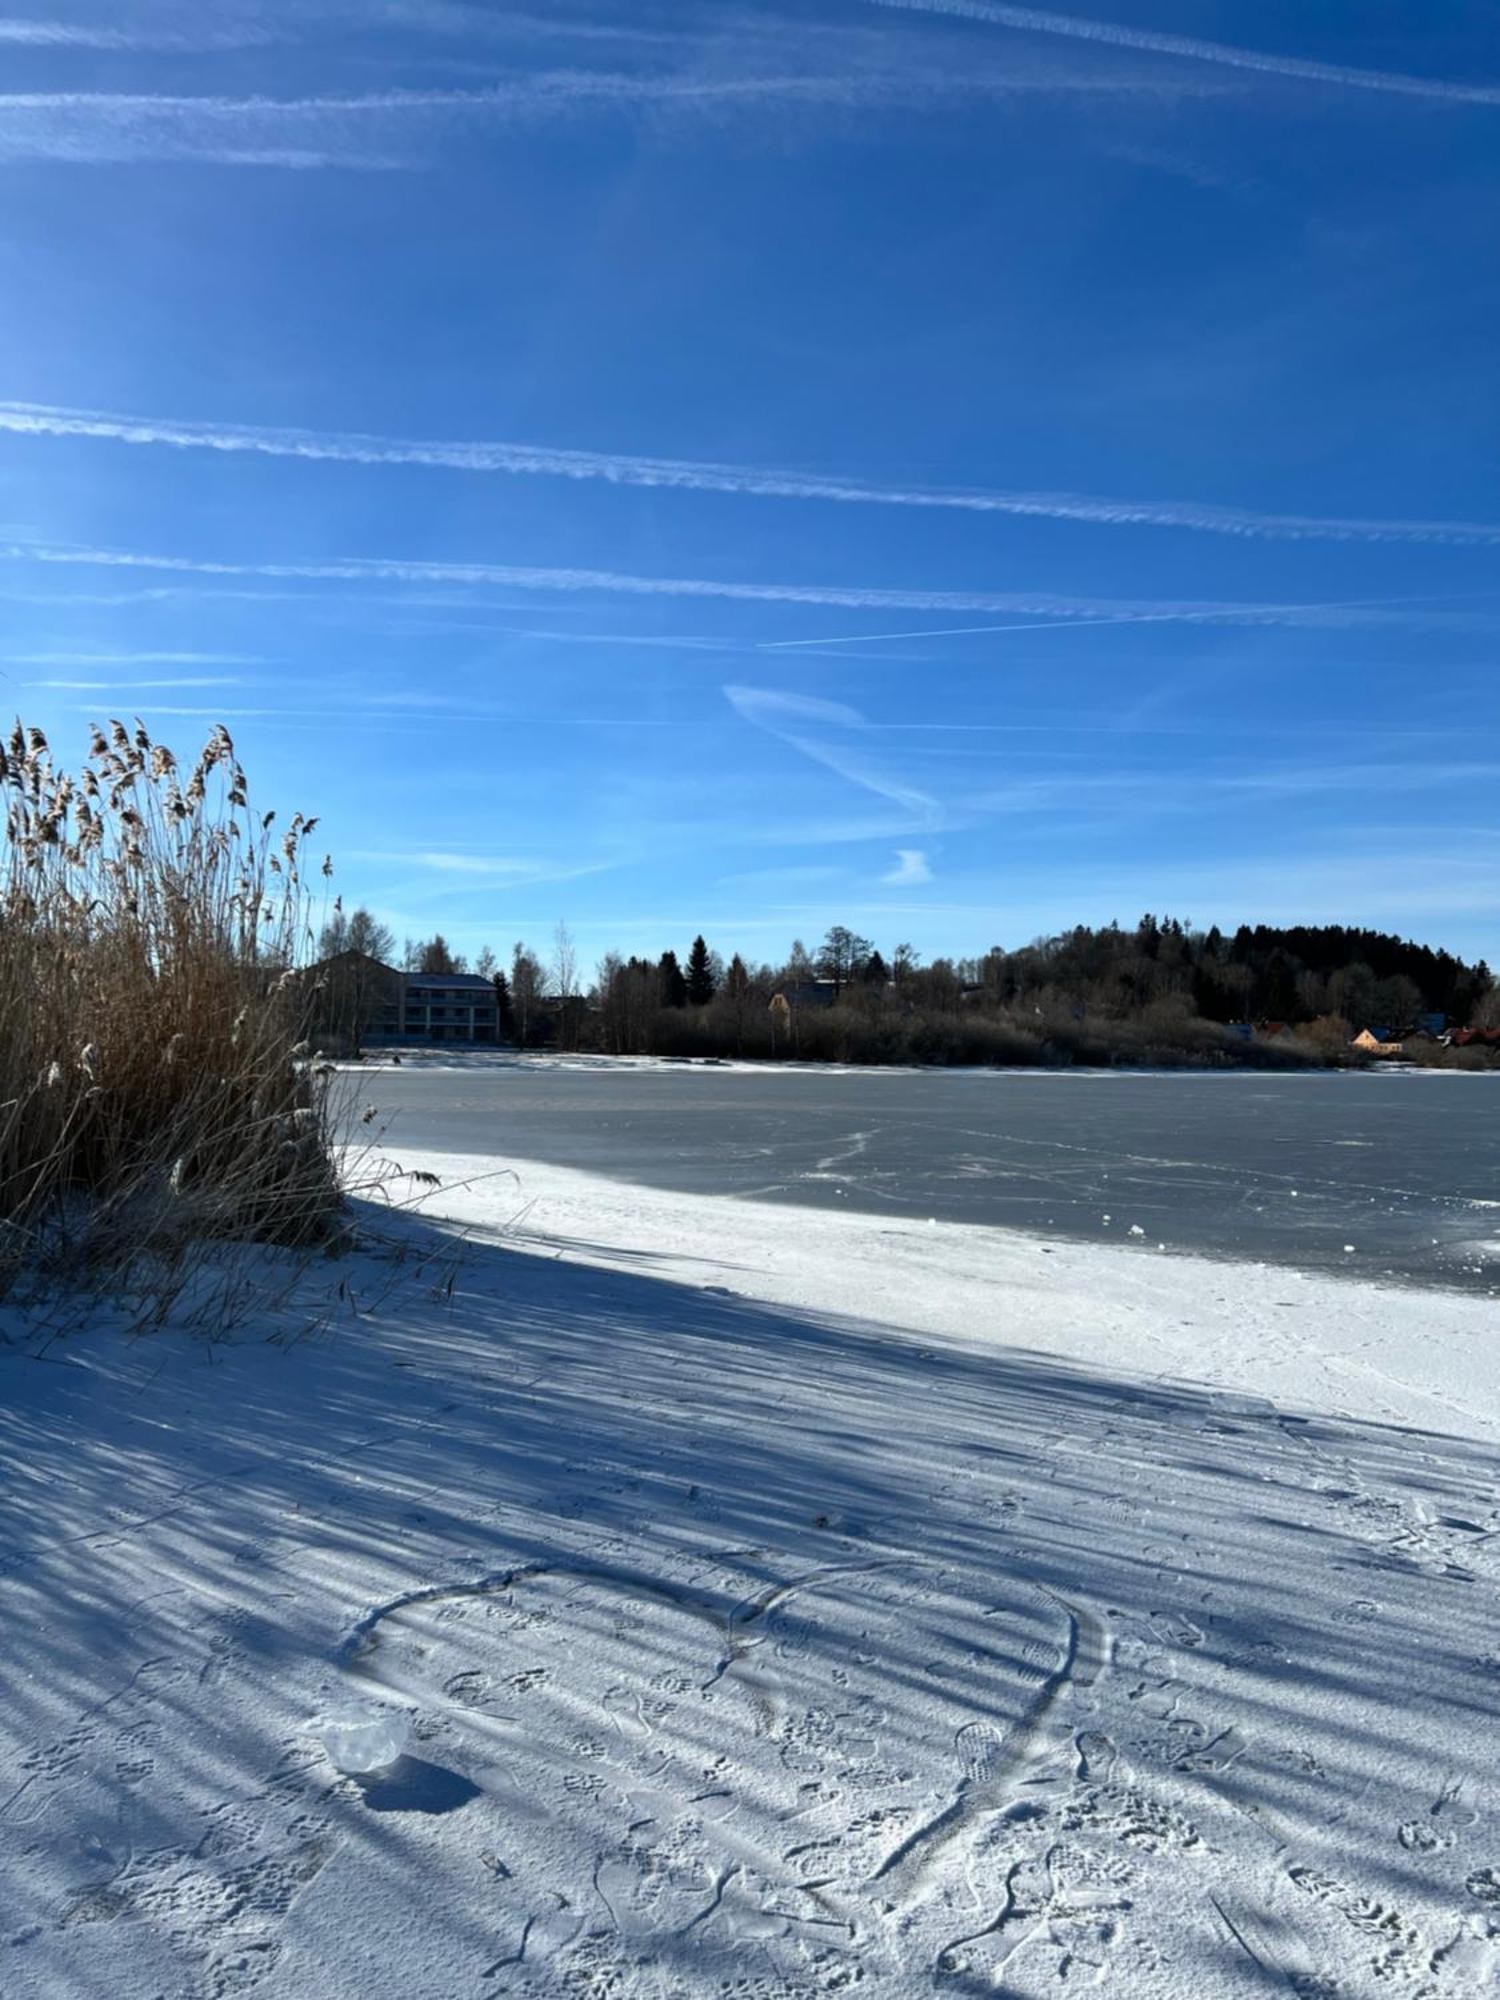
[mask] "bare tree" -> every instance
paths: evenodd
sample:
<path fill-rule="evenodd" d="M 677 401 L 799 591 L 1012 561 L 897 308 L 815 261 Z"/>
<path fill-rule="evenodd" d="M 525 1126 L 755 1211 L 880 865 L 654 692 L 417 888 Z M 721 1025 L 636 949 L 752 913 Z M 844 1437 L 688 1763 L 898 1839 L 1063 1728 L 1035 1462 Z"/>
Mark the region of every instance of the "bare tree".
<path fill-rule="evenodd" d="M 364 1039 L 383 1008 L 391 1004 L 395 990 L 385 968 L 395 951 L 394 935 L 364 907 L 347 914 L 339 900 L 321 932 L 318 947 L 323 966 L 320 976 L 321 1008 L 327 1032 L 358 1056 Z"/>
<path fill-rule="evenodd" d="M 456 974 L 462 969 L 462 961 L 455 957 L 443 936 L 439 932 L 419 948 L 418 964 L 416 969 L 422 974 L 440 976 Z"/>
<path fill-rule="evenodd" d="M 565 1001 L 576 994 L 578 974 L 576 949 L 571 934 L 565 921 L 559 920 L 555 928 L 552 970 L 558 996 Z"/>
<path fill-rule="evenodd" d="M 336 956 L 348 949 L 349 922 L 340 898 L 335 901 L 332 912 L 320 931 L 318 943 L 318 959 L 323 961 Z"/>
<path fill-rule="evenodd" d="M 818 976 L 832 981 L 837 995 L 858 976 L 873 952 L 870 941 L 841 925 L 835 925 L 827 932 L 817 960 Z"/>
<path fill-rule="evenodd" d="M 610 951 L 601 958 L 596 969 L 594 994 L 599 1013 L 600 1037 L 609 1053 L 625 1054 L 625 1004 L 624 981 L 625 965 L 618 953 Z"/>
<path fill-rule="evenodd" d="M 540 960 L 523 942 L 517 941 L 514 947 L 510 979 L 510 999 L 518 1041 L 524 1048 L 535 1031 L 539 1004 L 545 995 L 546 974 Z"/>
<path fill-rule="evenodd" d="M 325 960 L 348 951 L 356 951 L 382 961 L 389 961 L 395 953 L 395 940 L 392 932 L 365 907 L 358 908 L 351 914 L 345 913 L 341 899 L 336 901 L 328 921 L 323 925 L 318 942 L 318 959 Z"/>
<path fill-rule="evenodd" d="M 365 907 L 357 908 L 348 920 L 346 949 L 359 952 L 382 963 L 389 963 L 395 952 L 394 934 Z"/>

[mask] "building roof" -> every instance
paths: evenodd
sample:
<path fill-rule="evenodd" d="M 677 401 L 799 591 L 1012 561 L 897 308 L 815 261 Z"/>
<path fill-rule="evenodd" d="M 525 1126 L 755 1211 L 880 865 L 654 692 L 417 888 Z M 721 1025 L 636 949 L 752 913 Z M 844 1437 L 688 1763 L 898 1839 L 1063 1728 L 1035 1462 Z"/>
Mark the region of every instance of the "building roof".
<path fill-rule="evenodd" d="M 493 980 L 482 975 L 465 973 L 433 973 L 411 972 L 392 967 L 362 951 L 350 949 L 334 955 L 307 969 L 315 972 L 337 964 L 353 961 L 376 969 L 391 979 L 404 982 L 408 990 L 427 987 L 493 993 Z"/>
<path fill-rule="evenodd" d="M 401 976 L 396 970 L 364 951 L 354 948 L 347 948 L 313 964 L 307 970 L 315 972 L 331 966 L 351 961 L 374 967 L 392 977 Z"/>
<path fill-rule="evenodd" d="M 405 975 L 409 989 L 426 986 L 481 991 L 493 994 L 493 981 L 481 975 L 461 973 L 410 973 Z"/>
<path fill-rule="evenodd" d="M 809 1006 L 833 1006 L 841 995 L 838 983 L 830 979 L 816 978 L 800 982 L 788 982 L 779 988 L 773 999 L 783 999 L 790 1007 Z"/>

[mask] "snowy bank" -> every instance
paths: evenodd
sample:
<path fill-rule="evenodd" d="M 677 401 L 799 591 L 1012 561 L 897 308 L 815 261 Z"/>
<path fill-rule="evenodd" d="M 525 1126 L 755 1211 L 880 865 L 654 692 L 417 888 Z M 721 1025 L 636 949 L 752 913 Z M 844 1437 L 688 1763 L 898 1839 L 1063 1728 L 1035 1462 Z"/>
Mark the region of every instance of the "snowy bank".
<path fill-rule="evenodd" d="M 1500 1973 L 1500 1827 L 1493 1784 L 1500 1400 L 1492 1303 L 980 1231 L 651 1192 L 551 1169 L 407 1158 L 445 1178 L 430 1223 L 394 1222 L 391 1245 L 310 1274 L 324 1317 L 303 1339 L 36 1338 L 12 1320 L 0 1404 L 5 1897 L 0 1978 L 5 1994 L 447 2000 L 457 1995 L 745 1996 L 1049 1994 L 1092 1984 L 1119 1996 L 1477 1995 Z M 352 1701 L 411 1717 L 411 1748 L 389 1771 L 341 1774 L 323 1738 Z"/>

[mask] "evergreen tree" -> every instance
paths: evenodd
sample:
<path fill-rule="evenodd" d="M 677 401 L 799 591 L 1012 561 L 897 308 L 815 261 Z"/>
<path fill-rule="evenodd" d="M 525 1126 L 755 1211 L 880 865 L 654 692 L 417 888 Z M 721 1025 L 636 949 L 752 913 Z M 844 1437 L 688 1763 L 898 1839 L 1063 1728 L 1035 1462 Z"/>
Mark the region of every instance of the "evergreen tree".
<path fill-rule="evenodd" d="M 871 986 L 882 987 L 889 982 L 890 975 L 889 970 L 881 954 L 878 949 L 871 952 L 861 969 L 859 975 L 863 982 Z"/>
<path fill-rule="evenodd" d="M 492 976 L 497 1006 L 497 1039 L 508 1042 L 515 1040 L 516 1024 L 509 980 L 504 970 L 496 968 Z"/>
<path fill-rule="evenodd" d="M 695 1007 L 705 1006 L 712 1000 L 716 987 L 716 981 L 705 940 L 701 934 L 694 938 L 690 951 L 685 984 L 685 996 L 688 1004 Z"/>
<path fill-rule="evenodd" d="M 1262 1008 L 1265 1016 L 1273 1020 L 1284 1021 L 1295 1017 L 1298 1005 L 1294 965 L 1286 953 L 1279 948 L 1272 951 L 1267 963 L 1261 987 Z"/>
<path fill-rule="evenodd" d="M 736 953 L 726 970 L 716 1011 L 732 1024 L 735 1036 L 736 1054 L 743 1054 L 746 1033 L 755 1005 L 750 974 L 742 958 Z"/>
<path fill-rule="evenodd" d="M 660 1004 L 665 1008 L 680 1009 L 688 1004 L 688 987 L 675 952 L 668 950 L 662 954 L 658 967 L 660 990 Z"/>

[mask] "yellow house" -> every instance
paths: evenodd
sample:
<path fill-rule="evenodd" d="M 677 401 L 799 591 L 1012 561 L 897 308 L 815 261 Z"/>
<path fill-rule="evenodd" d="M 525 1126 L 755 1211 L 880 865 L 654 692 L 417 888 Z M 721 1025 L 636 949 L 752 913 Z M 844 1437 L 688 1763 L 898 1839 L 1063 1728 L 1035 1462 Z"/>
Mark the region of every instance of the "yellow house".
<path fill-rule="evenodd" d="M 1401 1056 L 1404 1052 L 1404 1044 L 1392 1035 L 1387 1035 L 1383 1038 L 1381 1032 L 1367 1028 L 1354 1037 L 1351 1046 L 1369 1053 L 1391 1057 Z"/>

